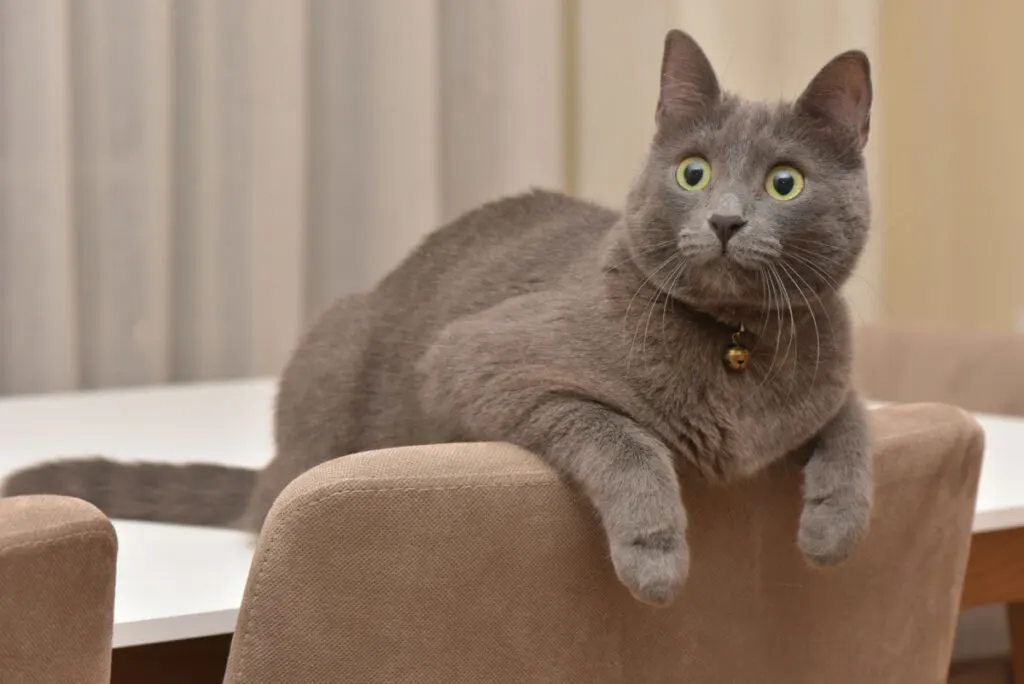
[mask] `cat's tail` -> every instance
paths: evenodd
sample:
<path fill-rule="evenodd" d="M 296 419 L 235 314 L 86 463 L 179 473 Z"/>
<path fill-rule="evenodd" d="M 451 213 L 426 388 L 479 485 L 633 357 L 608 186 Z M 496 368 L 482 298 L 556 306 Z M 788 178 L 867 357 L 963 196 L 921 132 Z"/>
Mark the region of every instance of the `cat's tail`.
<path fill-rule="evenodd" d="M 84 458 L 44 463 L 11 474 L 0 486 L 0 497 L 34 494 L 51 494 L 75 497 L 90 502 L 111 518 L 210 526 L 233 527 L 239 524 L 256 481 L 257 471 L 240 468 L 209 464 L 122 463 L 100 458 Z"/>

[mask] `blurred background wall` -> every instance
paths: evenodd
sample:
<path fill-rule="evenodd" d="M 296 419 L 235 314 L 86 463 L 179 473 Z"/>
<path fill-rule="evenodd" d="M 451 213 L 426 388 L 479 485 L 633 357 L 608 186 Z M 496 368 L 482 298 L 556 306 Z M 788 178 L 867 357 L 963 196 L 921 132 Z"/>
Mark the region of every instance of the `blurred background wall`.
<path fill-rule="evenodd" d="M 876 95 L 869 156 L 875 206 L 874 238 L 849 290 L 858 322 L 888 317 L 993 329 L 1024 325 L 1024 272 L 1018 266 L 1024 240 L 1016 214 L 1024 175 L 1024 136 L 1017 116 L 1024 104 L 1024 45 L 1016 31 L 1024 21 L 1024 5 L 1016 0 L 793 0 L 783 4 L 752 0 L 240 0 L 0 0 L 0 394 L 277 373 L 307 320 L 340 293 L 368 287 L 438 224 L 488 199 L 536 185 L 562 189 L 618 207 L 652 134 L 663 33 L 682 26 L 702 42 L 726 87 L 754 97 L 796 96 L 826 59 L 852 46 L 867 50 L 874 64 Z M 1006 647 L 1000 620 L 976 614 L 958 649 L 971 655 Z"/>

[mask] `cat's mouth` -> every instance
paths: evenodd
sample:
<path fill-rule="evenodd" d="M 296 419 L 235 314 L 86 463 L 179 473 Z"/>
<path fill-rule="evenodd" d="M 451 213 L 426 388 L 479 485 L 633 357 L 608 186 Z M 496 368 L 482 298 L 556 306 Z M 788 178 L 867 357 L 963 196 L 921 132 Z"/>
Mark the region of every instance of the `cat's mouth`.
<path fill-rule="evenodd" d="M 760 270 L 773 255 L 766 250 L 753 247 L 747 241 L 734 239 L 725 241 L 717 239 L 708 239 L 707 234 L 682 234 L 676 245 L 682 258 L 697 267 L 720 273 L 733 273 L 745 271 L 754 272 Z"/>
<path fill-rule="evenodd" d="M 752 272 L 757 272 L 764 266 L 765 260 L 763 255 L 752 255 L 745 250 L 723 245 L 719 249 L 703 254 L 701 258 L 696 259 L 701 266 L 718 271 L 727 272 L 737 271 Z"/>

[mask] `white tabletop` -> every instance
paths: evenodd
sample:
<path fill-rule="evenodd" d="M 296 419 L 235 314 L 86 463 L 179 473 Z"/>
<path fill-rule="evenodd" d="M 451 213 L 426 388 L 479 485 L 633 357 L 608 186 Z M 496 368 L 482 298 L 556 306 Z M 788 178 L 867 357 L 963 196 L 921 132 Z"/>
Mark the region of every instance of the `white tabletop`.
<path fill-rule="evenodd" d="M 975 417 L 985 431 L 985 451 L 973 524 L 973 532 L 978 533 L 1024 526 L 1024 418 L 975 413 Z"/>
<path fill-rule="evenodd" d="M 274 383 L 270 378 L 244 381 L 6 399 L 0 401 L 0 476 L 24 466 L 58 456 L 103 455 L 115 459 L 175 462 L 205 461 L 258 468 L 272 457 L 271 423 Z M 253 551 L 249 535 L 239 531 L 114 520 L 119 542 L 115 607 L 114 647 L 120 647 L 233 632 Z M 976 533 L 1024 525 L 1024 427 L 1024 419 L 977 415 L 986 432 L 986 451 L 974 523 Z"/>
<path fill-rule="evenodd" d="M 0 400 L 0 476 L 30 464 L 60 456 L 101 455 L 117 459 L 173 462 L 206 461 L 259 468 L 271 458 L 273 450 L 271 429 L 274 383 L 269 379 L 20 398 Z M 254 548 L 249 534 L 239 531 L 130 521 L 114 520 L 119 546 L 117 569 L 113 645 L 120 647 L 233 632 Z"/>

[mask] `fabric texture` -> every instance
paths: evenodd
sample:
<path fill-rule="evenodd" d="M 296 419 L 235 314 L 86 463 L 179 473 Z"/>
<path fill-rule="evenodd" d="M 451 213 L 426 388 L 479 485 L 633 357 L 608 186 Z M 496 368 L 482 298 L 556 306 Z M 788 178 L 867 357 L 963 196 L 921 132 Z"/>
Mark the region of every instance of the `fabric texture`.
<path fill-rule="evenodd" d="M 1019 359 L 1024 356 L 1024 335 L 1017 333 L 984 333 L 916 324 L 887 324 L 862 326 L 856 331 L 854 381 L 862 393 L 870 398 L 894 402 L 941 402 L 959 406 L 971 411 L 1024 416 L 1024 366 Z"/>
<path fill-rule="evenodd" d="M 0 499 L 0 684 L 107 684 L 110 680 L 111 647 L 117 543 L 113 527 L 96 507 L 77 499 L 53 496 L 26 496 Z"/>
<path fill-rule="evenodd" d="M 531 453 L 503 444 L 473 444 L 394 449 L 346 457 L 324 464 L 294 481 L 276 502 L 258 543 L 224 681 L 234 684 L 269 684 L 334 682 L 444 684 L 495 682 L 628 684 L 757 682 L 761 684 L 934 684 L 945 680 L 968 546 L 983 444 L 981 428 L 961 410 L 937 404 L 884 408 L 873 413 L 878 488 L 872 530 L 847 564 L 826 571 L 809 568 L 794 545 L 800 504 L 799 466 L 791 461 L 741 484 L 713 488 L 684 472 L 684 490 L 691 521 L 692 572 L 686 588 L 671 608 L 659 610 L 636 603 L 616 580 L 595 518 L 588 506 Z"/>

